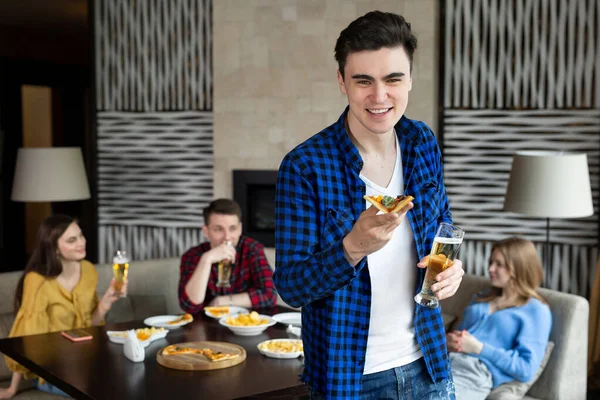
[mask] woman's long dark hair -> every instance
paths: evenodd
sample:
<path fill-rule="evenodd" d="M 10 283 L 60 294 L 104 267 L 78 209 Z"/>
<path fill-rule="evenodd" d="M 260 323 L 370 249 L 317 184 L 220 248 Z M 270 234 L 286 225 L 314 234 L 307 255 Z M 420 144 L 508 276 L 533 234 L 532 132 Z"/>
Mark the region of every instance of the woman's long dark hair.
<path fill-rule="evenodd" d="M 58 257 L 58 240 L 72 223 L 76 223 L 77 219 L 64 215 L 53 215 L 45 219 L 41 224 L 37 234 L 36 245 L 31 257 L 28 262 L 23 274 L 18 283 L 15 295 L 14 303 L 15 313 L 19 310 L 23 296 L 23 289 L 24 279 L 27 273 L 32 272 L 36 272 L 46 277 L 57 277 L 62 271 L 62 264 Z"/>

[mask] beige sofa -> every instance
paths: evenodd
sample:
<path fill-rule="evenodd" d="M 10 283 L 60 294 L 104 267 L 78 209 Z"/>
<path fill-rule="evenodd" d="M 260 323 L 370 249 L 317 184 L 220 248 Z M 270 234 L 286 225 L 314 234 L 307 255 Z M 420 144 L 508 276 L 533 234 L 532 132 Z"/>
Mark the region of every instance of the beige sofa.
<path fill-rule="evenodd" d="M 553 327 L 550 339 L 555 342 L 555 347 L 543 373 L 527 394 L 531 398 L 558 400 L 582 400 L 586 398 L 587 348 L 588 317 L 589 311 L 587 300 L 581 297 L 549 290 L 542 289 L 542 294 L 549 302 L 553 315 Z M 172 258 L 132 262 L 129 279 L 129 296 L 118 301 L 107 316 L 107 322 L 141 319 L 151 315 L 181 313 L 177 296 L 177 288 L 179 276 L 179 258 Z M 447 319 L 461 315 L 472 294 L 486 287 L 487 280 L 466 274 L 458 292 L 453 298 L 442 301 L 442 309 Z M 14 317 L 12 310 L 12 299 L 20 272 L 0 274 L 0 338 L 6 337 L 11 328 Z M 27 390 L 32 386 L 30 382 L 22 385 L 22 389 L 15 399 L 61 399 L 35 390 Z M 97 269 L 99 274 L 98 290 L 101 295 L 107 287 L 112 277 L 111 265 L 98 265 Z M 0 387 L 8 387 L 10 378 L 10 373 L 2 360 L 0 364 Z M 273 255 L 268 253 L 267 257 L 271 260 Z"/>
<path fill-rule="evenodd" d="M 525 399 L 564 400 L 585 400 L 587 395 L 587 363 L 589 302 L 582 297 L 546 289 L 540 289 L 540 293 L 548 301 L 553 317 L 553 323 L 550 338 L 555 344 L 547 365 L 539 378 L 528 391 Z M 458 319 L 452 324 L 453 317 L 460 317 L 473 294 L 489 287 L 489 280 L 471 275 L 465 275 L 460 287 L 455 296 L 442 301 L 442 309 L 445 320 L 454 327 Z"/>

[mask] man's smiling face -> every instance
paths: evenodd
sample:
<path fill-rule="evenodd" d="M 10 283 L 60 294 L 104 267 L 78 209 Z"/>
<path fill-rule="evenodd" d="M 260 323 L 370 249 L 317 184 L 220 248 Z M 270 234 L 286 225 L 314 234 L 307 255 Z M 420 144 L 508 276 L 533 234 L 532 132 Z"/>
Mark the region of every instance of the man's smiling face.
<path fill-rule="evenodd" d="M 350 110 L 348 116 L 351 131 L 354 135 L 363 136 L 367 134 L 382 134 L 390 132 L 405 112 L 408 101 L 408 94 L 412 87 L 412 82 L 410 72 L 410 61 L 405 51 L 401 46 L 392 48 L 384 48 L 374 51 L 363 51 L 349 54 L 347 58 L 344 73 L 344 79 L 338 70 L 338 80 L 341 92 L 347 95 Z"/>

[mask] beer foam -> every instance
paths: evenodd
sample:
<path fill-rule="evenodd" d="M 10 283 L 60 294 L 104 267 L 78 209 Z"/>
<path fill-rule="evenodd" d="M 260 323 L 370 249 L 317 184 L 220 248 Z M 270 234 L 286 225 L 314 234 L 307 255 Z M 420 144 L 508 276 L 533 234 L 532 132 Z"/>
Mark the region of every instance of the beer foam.
<path fill-rule="evenodd" d="M 439 237 L 435 237 L 433 242 L 437 242 L 443 244 L 461 244 L 462 242 L 462 238 L 451 238 Z"/>
<path fill-rule="evenodd" d="M 114 257 L 113 258 L 113 264 L 124 264 L 129 262 L 129 258 L 122 254 L 119 254 Z"/>

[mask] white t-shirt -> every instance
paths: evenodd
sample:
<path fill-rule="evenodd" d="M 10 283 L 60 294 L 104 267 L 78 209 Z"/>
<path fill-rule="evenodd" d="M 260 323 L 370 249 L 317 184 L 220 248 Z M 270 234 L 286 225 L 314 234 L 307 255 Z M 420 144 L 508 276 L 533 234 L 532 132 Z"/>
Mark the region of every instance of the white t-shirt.
<path fill-rule="evenodd" d="M 395 231 L 391 240 L 383 248 L 367 257 L 372 289 L 370 323 L 364 374 L 371 374 L 408 364 L 423 357 L 414 335 L 414 318 L 415 304 L 413 297 L 417 275 L 417 256 L 413 233 L 407 218 Z M 386 195 L 394 197 L 404 192 L 401 151 L 396 137 L 397 158 L 392 178 L 387 188 L 378 185 L 361 175 L 361 179 L 366 183 L 366 195 Z M 371 204 L 365 201 L 368 207 Z"/>

